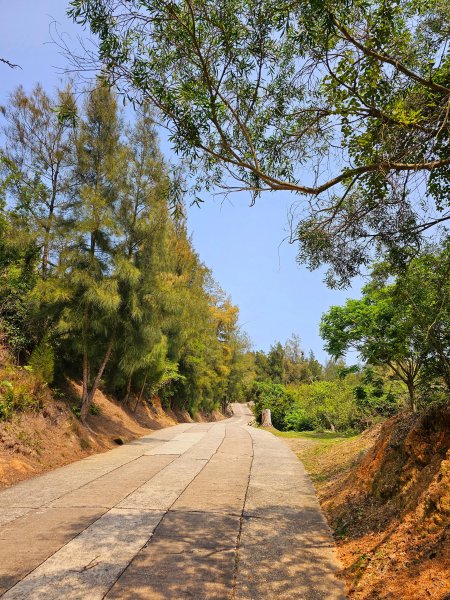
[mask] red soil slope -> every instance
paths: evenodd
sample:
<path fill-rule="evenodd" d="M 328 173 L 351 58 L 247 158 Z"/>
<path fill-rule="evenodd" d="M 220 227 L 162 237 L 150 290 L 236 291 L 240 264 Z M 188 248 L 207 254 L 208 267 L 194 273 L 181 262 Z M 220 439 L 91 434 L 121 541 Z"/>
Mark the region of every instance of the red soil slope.
<path fill-rule="evenodd" d="M 342 478 L 330 481 L 318 490 L 322 505 L 334 530 L 351 598 L 369 600 L 387 599 L 418 600 L 426 599 L 447 600 L 450 596 L 450 407 L 430 410 L 424 415 L 401 415 L 387 421 L 382 427 L 376 442 L 359 463 Z"/>

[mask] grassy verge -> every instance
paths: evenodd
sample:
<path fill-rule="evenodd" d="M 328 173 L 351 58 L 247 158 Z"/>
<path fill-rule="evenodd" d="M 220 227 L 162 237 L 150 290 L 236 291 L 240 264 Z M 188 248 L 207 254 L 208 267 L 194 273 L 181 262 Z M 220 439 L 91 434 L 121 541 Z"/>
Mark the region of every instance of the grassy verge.
<path fill-rule="evenodd" d="M 367 449 L 373 443 L 373 439 L 367 440 L 364 434 L 359 435 L 333 432 L 313 432 L 309 431 L 299 432 L 282 432 L 273 428 L 269 430 L 275 435 L 284 439 L 302 461 L 316 486 L 327 483 L 336 477 L 346 472 L 353 467 Z"/>
<path fill-rule="evenodd" d="M 315 440 L 320 441 L 337 441 L 359 437 L 353 433 L 342 433 L 327 431 L 323 432 L 309 431 L 280 431 L 274 428 L 268 429 L 275 435 L 279 437 L 288 438 L 298 438 Z"/>

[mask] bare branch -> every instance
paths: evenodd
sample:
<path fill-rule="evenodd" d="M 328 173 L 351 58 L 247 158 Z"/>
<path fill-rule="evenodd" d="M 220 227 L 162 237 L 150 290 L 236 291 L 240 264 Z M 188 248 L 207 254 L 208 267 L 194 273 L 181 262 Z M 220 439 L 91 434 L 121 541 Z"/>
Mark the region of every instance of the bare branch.
<path fill-rule="evenodd" d="M 13 69 L 17 68 L 22 69 L 22 68 L 20 65 L 13 63 L 6 59 L 0 57 L 0 62 L 5 64 L 11 68 Z"/>

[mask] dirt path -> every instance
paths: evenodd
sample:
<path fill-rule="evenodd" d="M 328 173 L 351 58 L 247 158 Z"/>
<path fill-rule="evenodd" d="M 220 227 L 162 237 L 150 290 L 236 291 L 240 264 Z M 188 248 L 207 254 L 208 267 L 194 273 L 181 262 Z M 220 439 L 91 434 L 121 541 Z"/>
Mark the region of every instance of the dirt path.
<path fill-rule="evenodd" d="M 334 574 L 338 567 L 331 537 L 310 482 L 297 458 L 285 445 L 269 433 L 246 426 L 251 417 L 245 405 L 235 405 L 233 418 L 218 423 L 184 424 L 162 430 L 101 455 L 96 455 L 0 492 L 0 593 L 5 600 L 64 599 L 187 599 L 202 600 L 343 599 L 343 587 Z"/>

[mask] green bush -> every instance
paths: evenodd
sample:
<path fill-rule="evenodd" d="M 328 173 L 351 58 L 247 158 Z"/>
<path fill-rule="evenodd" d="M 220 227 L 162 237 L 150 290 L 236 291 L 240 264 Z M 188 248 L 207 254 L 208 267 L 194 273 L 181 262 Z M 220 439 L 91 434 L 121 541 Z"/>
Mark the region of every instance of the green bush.
<path fill-rule="evenodd" d="M 9 380 L 4 380 L 0 382 L 0 420 L 8 420 L 17 412 L 21 412 L 27 410 L 38 410 L 42 408 L 42 402 L 38 395 L 34 394 L 30 386 L 25 383 L 14 383 Z"/>
<path fill-rule="evenodd" d="M 30 365 L 34 374 L 42 379 L 46 383 L 52 383 L 54 376 L 54 366 L 55 360 L 53 348 L 51 347 L 46 338 L 44 338 L 35 348 L 32 353 L 29 362 Z"/>
<path fill-rule="evenodd" d="M 347 431 L 355 428 L 358 420 L 352 385 L 342 380 L 336 381 L 317 381 L 310 384 L 304 384 L 296 387 L 294 392 L 296 404 L 308 417 L 308 428 L 320 430 L 326 430 Z"/>
<path fill-rule="evenodd" d="M 101 414 L 101 408 L 94 402 L 90 405 L 89 410 L 89 414 L 92 415 L 97 415 Z M 78 419 L 81 415 L 81 406 L 79 405 L 72 405 L 71 408 L 72 411 Z"/>
<path fill-rule="evenodd" d="M 285 415 L 284 422 L 286 430 L 301 431 L 314 430 L 314 424 L 313 420 L 306 410 L 297 406 L 295 406 L 292 410 Z"/>
<path fill-rule="evenodd" d="M 12 416 L 14 409 L 14 389 L 12 384 L 9 380 L 5 380 L 0 383 L 0 419 L 4 420 L 8 419 Z"/>
<path fill-rule="evenodd" d="M 390 384 L 386 390 L 386 381 L 380 374 L 371 370 L 366 370 L 361 373 L 349 372 L 340 379 L 332 381 L 317 381 L 310 383 L 304 383 L 287 388 L 281 385 L 268 382 L 254 382 L 250 398 L 255 404 L 256 419 L 260 419 L 263 409 L 271 409 L 273 426 L 283 431 L 330 430 L 342 432 L 361 431 L 380 419 L 391 416 L 399 410 L 400 403 L 398 390 Z"/>
<path fill-rule="evenodd" d="M 272 424 L 278 429 L 285 430 L 285 416 L 294 406 L 295 402 L 291 392 L 281 385 L 269 382 L 254 382 L 253 386 L 251 390 L 250 398 L 255 404 L 255 414 L 257 419 L 260 420 L 263 409 L 271 409 Z"/>

